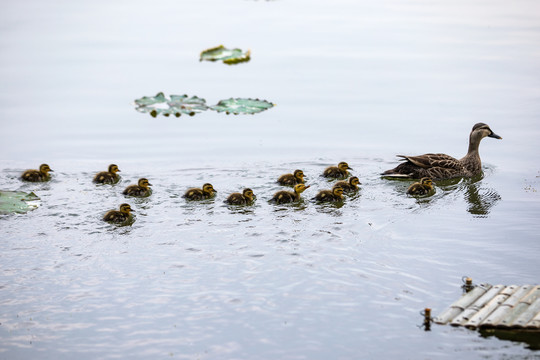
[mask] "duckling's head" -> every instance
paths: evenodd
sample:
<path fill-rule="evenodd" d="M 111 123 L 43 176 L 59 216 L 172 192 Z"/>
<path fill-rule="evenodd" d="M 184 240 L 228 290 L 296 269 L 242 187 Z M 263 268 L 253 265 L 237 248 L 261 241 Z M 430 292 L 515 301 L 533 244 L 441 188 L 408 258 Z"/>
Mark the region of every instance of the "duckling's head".
<path fill-rule="evenodd" d="M 48 164 L 41 164 L 39 168 L 39 170 L 41 173 L 48 174 L 48 172 L 53 172 L 52 168 L 51 170 Z"/>
<path fill-rule="evenodd" d="M 129 204 L 125 203 L 124 203 L 120 205 L 120 212 L 128 214 L 130 214 L 131 211 L 133 211 Z"/>
<path fill-rule="evenodd" d="M 202 188 L 203 191 L 212 194 L 215 192 L 217 192 L 210 183 L 205 183 Z"/>
<path fill-rule="evenodd" d="M 252 201 L 255 196 L 253 192 L 250 188 L 247 188 L 243 190 L 243 196 Z"/>
<path fill-rule="evenodd" d="M 487 124 L 483 123 L 478 123 L 473 126 L 473 128 L 471 134 L 471 138 L 474 138 L 478 137 L 481 139 L 485 137 L 490 137 L 498 139 L 502 139 L 503 138 L 493 132 Z"/>
<path fill-rule="evenodd" d="M 354 176 L 349 179 L 349 183 L 354 186 L 358 185 L 360 184 L 359 179 L 358 177 Z"/>
<path fill-rule="evenodd" d="M 338 186 L 334 186 L 332 190 L 333 195 L 337 196 L 341 198 L 343 194 L 343 188 L 341 186 L 337 185 Z"/>
<path fill-rule="evenodd" d="M 310 185 L 300 184 L 298 184 L 294 186 L 294 189 L 295 193 L 299 194 L 306 190 L 306 189 L 310 187 Z"/>
<path fill-rule="evenodd" d="M 293 176 L 298 179 L 302 181 L 304 180 L 304 174 L 302 170 L 301 170 L 298 169 L 294 171 Z"/>
<path fill-rule="evenodd" d="M 140 178 L 138 181 L 138 184 L 140 187 L 147 188 L 150 186 L 152 186 L 153 185 L 149 183 L 148 179 L 144 178 Z"/>
<path fill-rule="evenodd" d="M 425 178 L 421 178 L 420 183 L 423 185 L 427 186 L 431 188 L 432 186 L 432 179 L 427 177 L 423 177 Z"/>
<path fill-rule="evenodd" d="M 345 162 L 341 162 L 338 164 L 338 168 L 341 170 L 346 171 L 348 169 L 354 170 L 353 169 L 349 167 L 349 165 Z"/>
<path fill-rule="evenodd" d="M 117 165 L 115 164 L 110 164 L 108 168 L 108 172 L 115 174 L 120 171 Z"/>

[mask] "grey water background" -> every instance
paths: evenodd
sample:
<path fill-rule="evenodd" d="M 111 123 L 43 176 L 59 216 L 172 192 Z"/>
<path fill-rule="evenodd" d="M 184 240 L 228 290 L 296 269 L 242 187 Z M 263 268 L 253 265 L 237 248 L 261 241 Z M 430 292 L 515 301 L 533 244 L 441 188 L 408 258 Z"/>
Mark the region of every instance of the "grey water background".
<path fill-rule="evenodd" d="M 478 359 L 540 358 L 540 354 L 523 343 L 481 337 L 477 331 L 435 325 L 429 333 L 420 329 L 420 310 L 430 306 L 436 316 L 461 295 L 461 277 L 468 274 L 477 283 L 537 285 L 540 281 L 540 196 L 540 123 L 540 3 L 533 1 L 295 1 L 183 1 L 3 2 L 0 6 L 0 189 L 33 191 L 42 198 L 42 207 L 25 215 L 0 216 L 0 359 L 113 359 L 117 358 L 154 359 L 374 359 Z M 483 178 L 438 184 L 433 198 L 415 199 L 405 195 L 408 182 L 382 180 L 378 173 L 397 164 L 396 154 L 443 152 L 458 157 L 465 155 L 469 131 L 475 122 L 487 122 L 504 140 L 485 139 L 480 147 L 485 173 Z M 255 116 L 229 116 L 209 111 L 190 117 L 154 119 L 133 109 L 133 99 L 158 93 L 200 95 L 210 104 L 229 97 L 256 97 L 274 102 L 276 107 Z M 347 160 L 362 183 L 361 192 L 340 207 L 316 205 L 309 200 L 317 191 L 332 185 L 318 176 L 325 167 Z M 301 167 L 312 185 L 298 206 L 272 206 L 266 202 L 280 187 L 274 182 L 278 175 Z M 220 44 L 252 50 L 252 61 L 234 66 L 198 61 L 200 51 Z M 128 228 L 101 223 L 102 213 L 126 201 L 136 210 L 136 222 Z M 219 192 L 216 200 L 193 204 L 180 198 L 186 188 L 210 181 Z M 43 184 L 21 184 L 17 175 L 44 162 L 55 170 L 53 181 Z M 230 208 L 221 203 L 228 193 L 250 186 L 259 198 L 253 207 Z M 154 194 L 148 199 L 125 199 L 120 191 L 144 175 L 154 184 Z M 111 163 L 118 163 L 123 179 L 117 186 L 95 186 L 91 176 Z"/>

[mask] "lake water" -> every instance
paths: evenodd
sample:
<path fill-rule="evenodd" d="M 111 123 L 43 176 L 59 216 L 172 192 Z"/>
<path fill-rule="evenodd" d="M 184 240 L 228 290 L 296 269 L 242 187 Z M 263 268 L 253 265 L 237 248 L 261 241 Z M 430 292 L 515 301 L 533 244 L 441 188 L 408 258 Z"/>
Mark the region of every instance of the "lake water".
<path fill-rule="evenodd" d="M 146 1 L 28 1 L 3 3 L 0 13 L 0 190 L 34 191 L 43 200 L 40 208 L 27 214 L 0 216 L 0 359 L 378 359 L 540 359 L 540 353 L 524 343 L 505 341 L 466 329 L 435 325 L 426 333 L 419 312 L 429 306 L 436 316 L 461 295 L 461 278 L 467 274 L 477 283 L 506 284 L 540 284 L 540 147 L 540 3 L 533 1 L 326 1 L 288 0 L 264 1 L 230 0 L 164 1 L 152 4 Z M 469 131 L 476 122 L 486 122 L 504 140 L 484 139 L 480 147 L 485 177 L 437 184 L 435 196 L 418 200 L 404 194 L 409 182 L 382 180 L 378 174 L 398 163 L 395 155 L 443 152 L 460 158 L 466 153 Z M 277 106 L 257 115 L 236 116 L 207 111 L 192 117 L 156 118 L 134 111 L 133 99 L 158 93 L 200 95 L 210 104 L 231 97 L 262 98 Z M 361 191 L 340 207 L 315 204 L 310 198 L 332 184 L 319 176 L 325 167 L 346 160 L 362 183 Z M 266 201 L 281 188 L 274 182 L 279 175 L 303 168 L 310 186 L 297 206 L 274 206 Z M 198 61 L 200 51 L 220 44 L 252 50 L 252 61 L 234 66 Z M 133 226 L 118 227 L 101 222 L 103 213 L 128 201 L 137 215 Z M 18 178 L 21 172 L 45 162 L 55 170 L 52 182 L 24 185 Z M 187 188 L 209 182 L 219 191 L 215 200 L 189 204 L 181 196 Z M 229 207 L 222 203 L 228 194 L 250 186 L 259 198 L 252 207 Z M 126 199 L 120 192 L 141 177 L 148 177 L 155 192 L 147 199 Z M 120 165 L 122 181 L 114 186 L 95 186 L 90 179 L 112 163 Z"/>

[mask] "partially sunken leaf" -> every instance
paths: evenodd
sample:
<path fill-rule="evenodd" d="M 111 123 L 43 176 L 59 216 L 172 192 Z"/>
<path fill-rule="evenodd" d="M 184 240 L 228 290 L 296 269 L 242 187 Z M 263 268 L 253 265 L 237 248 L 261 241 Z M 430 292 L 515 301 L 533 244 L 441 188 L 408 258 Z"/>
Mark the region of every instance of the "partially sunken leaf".
<path fill-rule="evenodd" d="M 17 191 L 0 191 L 0 214 L 19 213 L 26 213 L 27 211 L 36 209 L 39 205 L 41 199 L 32 192 L 28 193 Z"/>
<path fill-rule="evenodd" d="M 218 112 L 225 112 L 228 114 L 232 113 L 236 115 L 241 114 L 253 114 L 258 113 L 273 107 L 273 104 L 265 100 L 254 99 L 244 98 L 235 98 L 237 99 L 229 98 L 231 99 L 223 100 L 219 101 L 217 105 L 211 106 L 209 108 Z"/>
<path fill-rule="evenodd" d="M 148 97 L 146 96 L 135 100 L 136 110 L 143 113 L 148 113 L 152 116 L 155 117 L 160 114 L 166 116 L 174 115 L 178 117 L 184 114 L 192 116 L 201 111 L 207 110 L 206 100 L 195 96 L 190 97 L 187 95 L 170 95 L 169 99 L 161 92 L 153 97 Z"/>
<path fill-rule="evenodd" d="M 241 49 L 228 49 L 221 45 L 216 47 L 208 49 L 200 53 L 200 61 L 206 60 L 207 61 L 217 61 L 222 60 L 226 64 L 235 64 L 243 62 L 248 62 L 250 59 L 250 51 L 243 52 Z"/>

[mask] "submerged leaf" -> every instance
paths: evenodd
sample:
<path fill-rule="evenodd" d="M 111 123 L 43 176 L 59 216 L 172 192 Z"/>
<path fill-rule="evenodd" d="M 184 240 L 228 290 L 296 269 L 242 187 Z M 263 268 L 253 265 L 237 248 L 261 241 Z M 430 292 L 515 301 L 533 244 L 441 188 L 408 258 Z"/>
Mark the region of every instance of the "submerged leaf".
<path fill-rule="evenodd" d="M 19 191 L 0 191 L 0 214 L 19 213 L 26 213 L 27 211 L 36 209 L 39 206 L 40 198 L 33 193 L 34 192 L 27 193 Z"/>
<path fill-rule="evenodd" d="M 190 97 L 187 95 L 170 95 L 169 99 L 161 92 L 156 95 L 157 96 L 149 97 L 145 96 L 135 100 L 136 110 L 143 113 L 149 113 L 154 117 L 160 114 L 167 116 L 174 115 L 178 117 L 184 114 L 192 116 L 200 112 L 208 109 L 205 99 L 194 96 Z"/>
<path fill-rule="evenodd" d="M 217 61 L 222 60 L 226 64 L 235 64 L 243 62 L 247 62 L 250 60 L 250 56 L 251 52 L 249 50 L 245 52 L 238 48 L 232 49 L 228 49 L 221 45 L 216 47 L 208 49 L 200 53 L 200 61 L 206 60 L 207 61 Z"/>
<path fill-rule="evenodd" d="M 231 99 L 223 100 L 219 101 L 218 104 L 209 107 L 209 108 L 218 112 L 225 112 L 228 114 L 232 113 L 236 115 L 241 114 L 253 114 L 258 113 L 273 107 L 275 105 L 265 100 L 245 98 L 235 98 L 237 99 L 229 98 Z"/>

